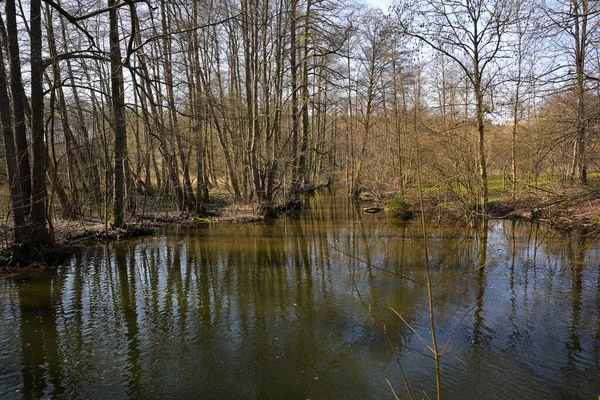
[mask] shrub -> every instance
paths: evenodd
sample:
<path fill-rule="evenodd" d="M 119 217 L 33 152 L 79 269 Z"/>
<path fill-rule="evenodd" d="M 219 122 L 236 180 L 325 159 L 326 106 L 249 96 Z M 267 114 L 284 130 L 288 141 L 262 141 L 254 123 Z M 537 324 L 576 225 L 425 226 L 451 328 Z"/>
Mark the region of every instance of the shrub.
<path fill-rule="evenodd" d="M 400 197 L 396 196 L 390 200 L 387 204 L 387 209 L 390 214 L 396 217 L 402 218 L 406 219 L 412 217 L 413 214 L 411 205 L 407 201 Z"/>

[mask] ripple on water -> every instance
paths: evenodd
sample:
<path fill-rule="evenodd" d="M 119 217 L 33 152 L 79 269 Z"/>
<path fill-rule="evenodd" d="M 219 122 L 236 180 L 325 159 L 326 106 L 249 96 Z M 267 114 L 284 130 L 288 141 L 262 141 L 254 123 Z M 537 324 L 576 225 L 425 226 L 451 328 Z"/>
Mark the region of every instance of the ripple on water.
<path fill-rule="evenodd" d="M 15 396 L 14 391 L 26 387 L 44 388 L 46 395 L 62 384 L 70 398 L 184 398 L 188 396 L 214 398 L 391 398 L 387 379 L 401 396 L 404 392 L 401 374 L 387 339 L 372 320 L 371 311 L 390 338 L 415 393 L 435 393 L 435 372 L 432 360 L 418 353 L 428 351 L 415 332 L 429 343 L 430 332 L 424 260 L 424 240 L 417 222 L 390 223 L 387 219 L 353 212 L 346 199 L 315 195 L 302 212 L 265 224 L 232 225 L 226 224 L 181 229 L 152 238 L 115 243 L 107 247 L 91 247 L 66 266 L 47 276 L 0 280 L 0 397 Z M 445 399 L 484 398 L 596 398 L 600 390 L 599 354 L 600 314 L 597 284 L 600 246 L 593 239 L 536 233 L 532 226 L 492 221 L 487 241 L 478 229 L 431 226 L 430 257 L 439 344 L 451 337 L 448 353 L 442 357 L 442 379 Z M 23 357 L 28 340 L 42 358 Z M 30 327 L 25 320 L 34 320 L 42 315 L 42 328 Z M 403 315 L 410 328 L 390 310 L 390 306 Z"/>

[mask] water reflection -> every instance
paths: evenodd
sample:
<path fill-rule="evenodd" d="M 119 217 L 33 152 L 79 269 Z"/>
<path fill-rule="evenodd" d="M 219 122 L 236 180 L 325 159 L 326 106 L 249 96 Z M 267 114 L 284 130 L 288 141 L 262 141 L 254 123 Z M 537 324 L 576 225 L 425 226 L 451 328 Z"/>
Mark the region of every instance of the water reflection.
<path fill-rule="evenodd" d="M 57 322 L 53 311 L 58 304 L 55 304 L 56 298 L 53 294 L 61 293 L 60 280 L 51 280 L 49 276 L 43 276 L 36 280 L 26 279 L 21 280 L 18 285 L 18 292 L 20 316 L 20 334 L 22 359 L 21 364 L 21 373 L 23 381 L 23 397 L 28 398 L 41 398 L 46 393 L 53 396 L 61 394 L 64 390 L 62 386 L 62 369 L 60 363 L 60 355 L 58 351 L 57 333 Z M 54 291 L 52 283 L 57 286 Z"/>
<path fill-rule="evenodd" d="M 389 309 L 395 308 L 421 336 L 428 337 L 427 289 L 418 283 L 425 280 L 422 234 L 417 223 L 386 220 L 385 215 L 363 215 L 359 205 L 342 196 L 319 193 L 307 198 L 305 211 L 272 222 L 242 225 L 218 224 L 208 227 L 171 229 L 156 237 L 92 247 L 52 273 L 0 279 L 0 398 L 225 398 L 391 398 L 387 378 L 400 394 L 404 386 L 388 343 L 358 299 L 352 283 L 352 275 L 367 307 L 378 317 L 399 352 L 414 393 L 435 393 L 434 363 L 420 354 L 426 347 Z M 494 221 L 476 228 L 430 226 L 429 238 L 439 343 L 450 341 L 450 351 L 442 358 L 444 395 L 448 398 L 595 398 L 600 392 L 600 276 L 598 240 L 576 233 L 566 236 L 538 226 L 510 221 Z"/>

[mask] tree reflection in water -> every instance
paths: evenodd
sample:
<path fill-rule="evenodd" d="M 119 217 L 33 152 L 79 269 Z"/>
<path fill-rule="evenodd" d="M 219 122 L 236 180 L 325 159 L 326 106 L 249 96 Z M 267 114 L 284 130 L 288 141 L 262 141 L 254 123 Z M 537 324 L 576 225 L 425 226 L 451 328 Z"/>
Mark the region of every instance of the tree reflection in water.
<path fill-rule="evenodd" d="M 386 378 L 398 389 L 403 383 L 388 345 L 353 291 L 349 269 L 371 310 L 377 314 L 395 342 L 415 393 L 435 392 L 433 363 L 416 352 L 424 347 L 390 310 L 393 306 L 423 337 L 428 335 L 427 289 L 401 276 L 424 281 L 423 238 L 417 223 L 388 220 L 385 215 L 366 215 L 346 197 L 319 192 L 305 200 L 305 210 L 269 222 L 239 225 L 219 223 L 208 226 L 167 230 L 155 237 L 90 247 L 74 257 L 69 264 L 48 273 L 0 279 L 0 397 L 9 399 L 50 397 L 87 398 L 380 398 L 391 397 Z M 439 342 L 451 339 L 450 352 L 442 358 L 444 398 L 547 398 L 596 397 L 600 391 L 600 281 L 598 240 L 576 233 L 565 235 L 538 226 L 512 221 L 493 221 L 474 230 L 458 226 L 428 227 Z"/>

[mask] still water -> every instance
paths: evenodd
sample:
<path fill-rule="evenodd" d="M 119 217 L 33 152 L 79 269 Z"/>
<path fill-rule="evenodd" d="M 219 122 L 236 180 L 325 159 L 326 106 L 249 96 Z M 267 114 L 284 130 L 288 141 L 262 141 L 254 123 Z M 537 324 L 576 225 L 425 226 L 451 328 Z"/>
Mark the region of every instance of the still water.
<path fill-rule="evenodd" d="M 153 237 L 90 247 L 56 270 L 48 273 L 0 278 L 0 398 L 137 399 L 393 399 L 390 384 L 402 399 L 407 396 L 390 341 L 395 348 L 416 398 L 435 397 L 434 366 L 417 334 L 429 341 L 429 314 L 425 281 L 424 242 L 419 223 L 394 221 L 383 215 L 368 215 L 346 198 L 323 191 L 305 199 L 305 210 L 270 222 L 246 224 L 216 223 L 208 226 L 164 230 Z M 595 399 L 600 395 L 600 242 L 577 233 L 561 234 L 544 227 L 509 221 L 491 221 L 485 229 L 431 225 L 428 231 L 438 342 L 449 347 L 442 358 L 443 396 L 448 399 Z M 393 313 L 392 308 L 404 316 L 405 324 Z M 391 341 L 376 327 L 375 317 Z"/>

